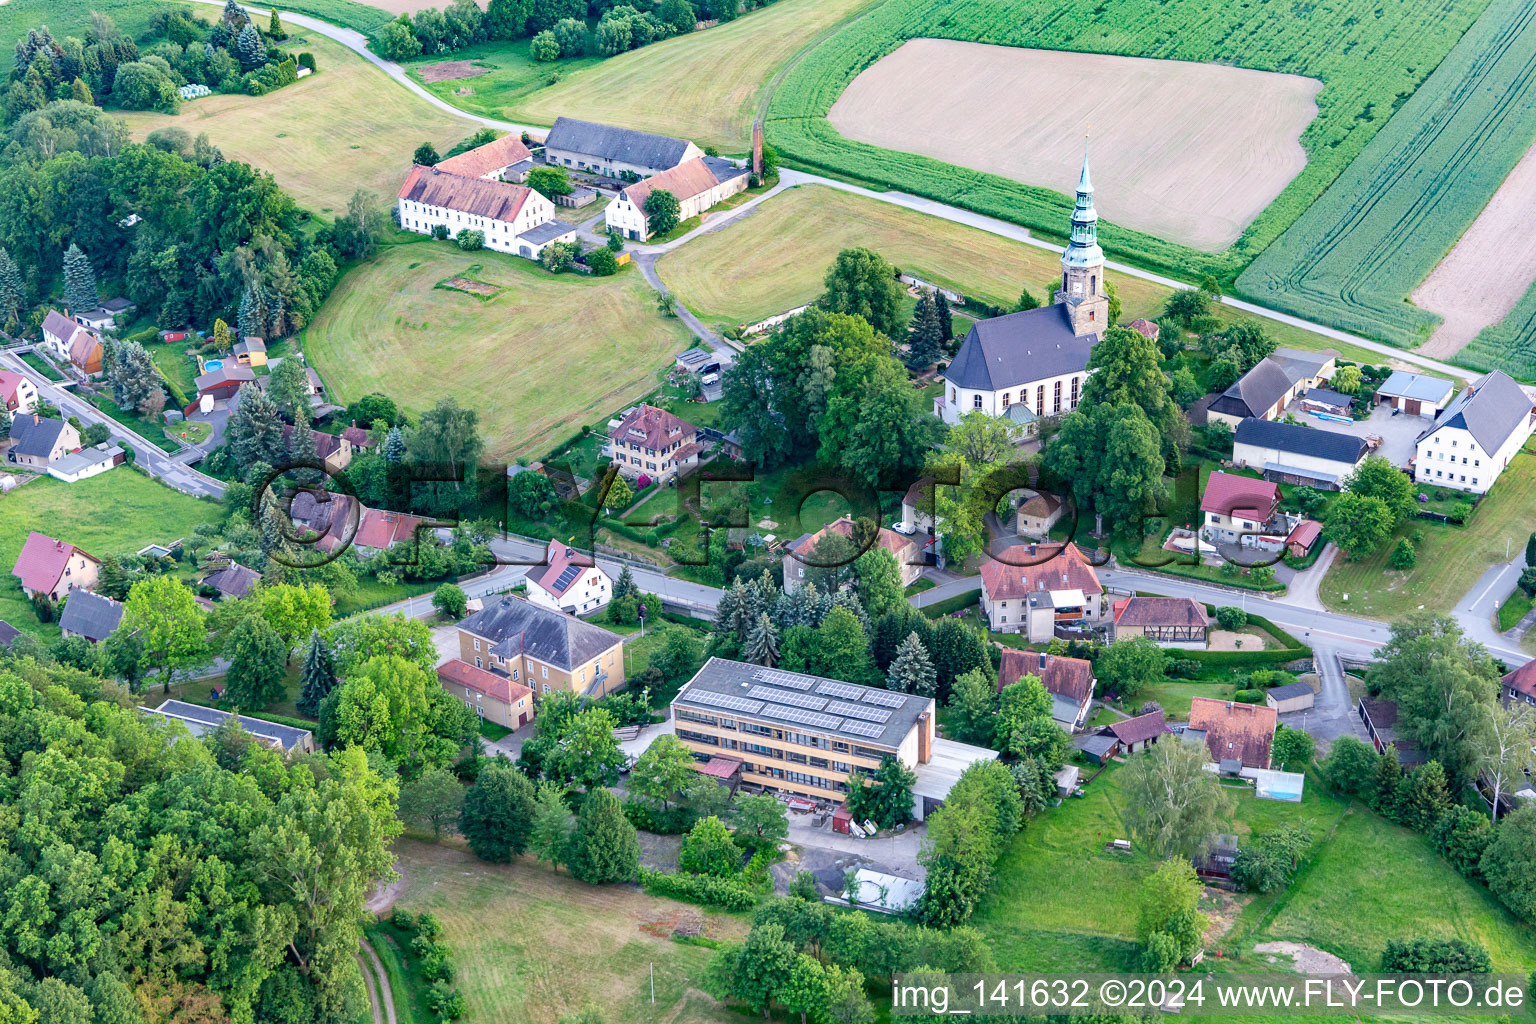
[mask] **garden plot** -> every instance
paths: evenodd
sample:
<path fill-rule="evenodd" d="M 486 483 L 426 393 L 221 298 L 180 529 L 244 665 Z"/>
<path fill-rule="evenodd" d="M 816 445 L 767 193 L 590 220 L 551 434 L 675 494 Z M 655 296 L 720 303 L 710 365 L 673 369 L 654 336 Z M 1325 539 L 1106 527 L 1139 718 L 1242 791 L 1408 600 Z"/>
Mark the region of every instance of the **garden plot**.
<path fill-rule="evenodd" d="M 1091 129 L 1098 211 L 1110 220 L 1212 252 L 1228 246 L 1307 164 L 1299 136 L 1316 115 L 1320 81 L 1300 76 L 1190 62 L 1000 46 L 939 39 L 910 40 L 857 76 L 829 111 L 828 121 L 846 137 L 890 149 L 914 152 L 1069 194 L 1081 164 L 1083 133 Z"/>

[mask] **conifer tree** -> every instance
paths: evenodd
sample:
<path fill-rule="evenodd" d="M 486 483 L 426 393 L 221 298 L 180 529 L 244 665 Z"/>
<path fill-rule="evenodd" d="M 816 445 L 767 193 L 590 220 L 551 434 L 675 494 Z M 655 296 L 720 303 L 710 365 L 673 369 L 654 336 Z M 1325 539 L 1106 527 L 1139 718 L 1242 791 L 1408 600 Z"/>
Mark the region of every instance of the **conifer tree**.
<path fill-rule="evenodd" d="M 276 406 L 260 389 L 252 387 L 240 390 L 234 414 L 229 419 L 226 434 L 231 453 L 237 466 L 247 467 L 259 462 L 275 465 L 282 464 L 287 454 L 283 437 L 282 426 Z"/>
<path fill-rule="evenodd" d="M 943 340 L 946 344 L 954 338 L 952 315 L 948 300 L 940 293 L 935 295 L 935 302 Z"/>
<path fill-rule="evenodd" d="M 274 40 L 282 40 L 286 38 L 287 34 L 281 23 L 278 10 L 275 7 L 271 9 L 269 22 L 268 37 Z"/>
<path fill-rule="evenodd" d="M 307 416 L 303 410 L 298 410 L 295 415 L 295 422 L 289 437 L 289 458 L 295 466 L 320 463 L 317 444 Z M 317 470 L 299 474 L 301 479 L 312 480 L 319 476 Z"/>
<path fill-rule="evenodd" d="M 909 366 L 915 370 L 924 370 L 937 360 L 942 350 L 943 334 L 933 294 L 925 291 L 918 302 L 912 323 L 907 361 Z"/>
<path fill-rule="evenodd" d="M 927 651 L 914 631 L 903 642 L 891 664 L 888 674 L 888 688 L 895 691 L 929 697 L 934 696 L 937 688 L 936 674 Z"/>
<path fill-rule="evenodd" d="M 6 250 L 0 246 L 0 327 L 14 321 L 19 322 L 25 305 L 25 282 L 22 274 Z"/>
<path fill-rule="evenodd" d="M 230 351 L 232 336 L 228 324 L 222 319 L 216 319 L 213 326 L 212 338 L 218 351 L 222 353 Z"/>
<path fill-rule="evenodd" d="M 64 255 L 63 268 L 65 291 L 65 305 L 71 314 L 93 312 L 99 305 L 99 301 L 94 268 L 89 258 L 73 241 Z"/>
<path fill-rule="evenodd" d="M 78 102 L 88 105 L 94 105 L 94 97 L 88 85 L 79 76 L 73 80 L 71 87 L 71 98 Z"/>
<path fill-rule="evenodd" d="M 258 31 L 253 24 L 247 23 L 238 35 L 236 43 L 237 56 L 243 69 L 250 71 L 266 62 L 266 52 Z"/>
<path fill-rule="evenodd" d="M 760 612 L 756 621 L 748 633 L 743 655 L 746 661 L 771 668 L 776 663 L 779 652 L 779 634 L 767 612 Z"/>
<path fill-rule="evenodd" d="M 222 15 L 222 22 L 232 31 L 236 31 L 249 20 L 245 12 L 235 0 L 227 0 Z"/>
<path fill-rule="evenodd" d="M 397 426 L 390 429 L 384 447 L 383 455 L 386 462 L 393 465 L 402 462 L 406 453 L 406 447 L 402 430 Z"/>
<path fill-rule="evenodd" d="M 1533 532 L 1528 539 L 1525 555 L 1525 562 L 1528 567 L 1536 567 L 1536 532 Z"/>
<path fill-rule="evenodd" d="M 616 797 L 607 788 L 597 787 L 588 792 L 584 800 L 566 853 L 566 862 L 572 877 L 591 884 L 633 881 L 639 871 L 639 844 L 635 828 L 626 817 Z"/>
<path fill-rule="evenodd" d="M 626 597 L 637 592 L 638 587 L 635 583 L 629 566 L 625 565 L 622 569 L 620 574 L 613 584 L 612 593 L 612 599 L 618 599 Z"/>
<path fill-rule="evenodd" d="M 300 713 L 311 718 L 318 717 L 320 704 L 335 686 L 335 666 L 329 647 L 318 629 L 313 629 L 301 672 L 302 687 L 296 706 Z"/>

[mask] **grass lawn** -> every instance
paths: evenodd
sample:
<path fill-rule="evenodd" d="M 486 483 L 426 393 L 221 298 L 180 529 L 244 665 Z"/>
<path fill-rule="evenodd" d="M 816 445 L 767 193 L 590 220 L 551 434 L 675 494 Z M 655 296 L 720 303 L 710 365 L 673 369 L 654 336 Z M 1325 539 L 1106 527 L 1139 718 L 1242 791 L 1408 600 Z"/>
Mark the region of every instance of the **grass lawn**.
<path fill-rule="evenodd" d="M 57 382 L 63 379 L 62 375 L 34 352 L 22 353 L 21 358 L 26 364 L 49 380 Z"/>
<path fill-rule="evenodd" d="M 1536 455 L 1522 452 L 1511 461 L 1467 525 L 1460 527 L 1412 519 L 1397 532 L 1400 537 L 1422 530 L 1423 538 L 1415 568 L 1405 572 L 1392 570 L 1388 564 L 1395 537 L 1373 555 L 1354 562 L 1342 556 L 1337 557 L 1320 585 L 1319 595 L 1328 608 L 1380 619 L 1396 618 L 1419 607 L 1442 608 L 1462 598 L 1490 566 L 1506 560 L 1506 540 L 1513 539 L 1508 551 L 1516 555 L 1531 527 L 1531 509 L 1536 506 Z"/>
<path fill-rule="evenodd" d="M 174 453 L 180 450 L 180 445 L 170 440 L 162 422 L 148 420 L 135 412 L 126 411 L 119 407 L 106 395 L 89 397 L 82 394 L 78 396 L 83 398 L 100 411 L 123 426 L 134 431 L 166 452 Z"/>
<path fill-rule="evenodd" d="M 1498 611 L 1498 627 L 1501 632 L 1514 628 L 1531 609 L 1534 601 L 1521 590 L 1517 589 L 1500 607 Z"/>
<path fill-rule="evenodd" d="M 295 703 L 302 687 L 303 650 L 295 653 L 286 673 L 285 681 L 286 695 L 283 700 L 260 708 L 240 708 L 243 712 L 253 711 L 298 718 L 306 718 L 298 710 Z M 170 688 L 176 698 L 207 705 L 221 706 L 226 710 L 231 709 L 229 704 L 214 705 L 211 690 L 216 686 L 223 689 L 226 677 L 218 675 L 174 685 Z"/>
<path fill-rule="evenodd" d="M 575 274 L 552 275 L 528 260 L 488 251 L 465 253 L 449 243 L 422 242 L 390 248 L 345 274 L 303 337 L 306 354 L 328 384 L 335 401 L 343 404 L 376 390 L 390 395 L 403 407 L 419 414 L 447 395 L 478 412 L 488 456 L 540 453 L 596 416 L 604 415 L 654 388 L 656 367 L 690 343 L 681 322 L 657 314 L 651 293 L 636 269 L 594 280 Z M 435 285 L 460 274 L 470 276 L 501 289 L 487 300 Z"/>
<path fill-rule="evenodd" d="M 299 204 L 329 219 L 344 211 L 349 198 L 358 187 L 375 192 L 381 206 L 390 202 L 410 167 L 414 148 L 428 140 L 443 152 L 476 130 L 473 123 L 438 109 L 389 80 L 383 72 L 344 47 L 317 34 L 292 27 L 284 48 L 313 52 L 319 69 L 316 75 L 262 97 L 218 94 L 183 103 L 175 116 L 146 112 L 122 113 L 136 138 L 162 126 L 179 125 L 194 135 L 205 132 L 227 157 L 270 171 Z"/>
<path fill-rule="evenodd" d="M 359 575 L 357 589 L 337 598 L 334 608 L 334 615 L 337 619 L 373 609 L 435 590 L 439 583 L 403 580 L 391 586 L 380 582 L 375 577 Z"/>
<path fill-rule="evenodd" d="M 197 366 L 192 357 L 186 354 L 185 343 L 152 343 L 146 347 L 157 369 L 166 380 L 180 388 L 183 394 L 187 395 L 189 401 L 196 397 L 197 393 L 195 381 L 197 376 Z"/>
<path fill-rule="evenodd" d="M 200 444 L 208 438 L 212 431 L 211 425 L 201 421 L 184 421 L 172 427 L 166 427 L 166 432 L 188 444 L 193 445 Z"/>
<path fill-rule="evenodd" d="M 218 520 L 222 507 L 184 495 L 125 466 L 71 485 L 46 477 L 25 485 L 0 498 L 0 563 L 7 571 L 0 585 L 0 618 L 14 626 L 50 639 L 58 636 L 58 626 L 39 624 L 30 603 L 22 595 L 18 579 L 8 574 L 30 530 L 37 530 L 78 546 L 95 557 L 134 552 L 152 542 L 167 543 L 190 535 L 196 524 Z"/>
<path fill-rule="evenodd" d="M 604 61 L 596 56 L 546 63 L 534 62 L 529 55 L 529 39 L 520 38 L 515 40 L 485 42 L 444 55 L 419 58 L 404 65 L 413 80 L 448 103 L 475 114 L 501 119 L 513 119 L 523 115 L 523 103 L 532 95 L 552 86 L 552 82 Z M 468 61 L 478 73 L 466 78 L 451 78 L 433 82 L 426 81 L 422 73 L 438 64 Z M 547 118 L 551 124 L 557 114 Z"/>
<path fill-rule="evenodd" d="M 612 1024 L 739 1020 L 697 989 L 713 950 L 702 946 L 674 942 L 668 937 L 674 924 L 682 919 L 702 921 L 705 936 L 735 940 L 746 933 L 748 921 L 648 895 L 628 886 L 587 886 L 526 858 L 509 865 L 489 864 L 455 848 L 402 839 L 395 844 L 404 886 L 398 905 L 413 912 L 430 911 L 440 919 L 459 968 L 456 985 L 467 1001 L 466 1024 L 515 1021 L 551 1023 L 591 1006 Z M 655 1005 L 650 1004 L 650 972 L 654 967 Z"/>
<path fill-rule="evenodd" d="M 766 85 L 783 64 L 824 31 L 871 5 L 869 0 L 784 0 L 714 28 L 665 40 L 576 71 L 556 85 L 529 96 L 513 109 L 535 123 L 550 124 L 561 114 L 694 140 L 700 147 L 714 145 L 726 152 L 744 153 L 750 145 L 751 126 Z M 443 98 L 470 109 L 474 99 L 466 101 L 448 93 Z M 526 55 L 527 41 L 517 40 L 509 48 Z M 465 83 L 443 83 L 476 86 L 478 78 Z"/>

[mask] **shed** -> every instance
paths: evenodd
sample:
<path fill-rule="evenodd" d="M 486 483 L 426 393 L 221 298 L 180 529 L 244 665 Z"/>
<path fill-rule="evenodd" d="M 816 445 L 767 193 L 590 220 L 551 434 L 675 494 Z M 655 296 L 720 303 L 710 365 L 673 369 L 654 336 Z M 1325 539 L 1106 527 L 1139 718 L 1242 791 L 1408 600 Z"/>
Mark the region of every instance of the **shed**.
<path fill-rule="evenodd" d="M 1053 774 L 1059 796 L 1068 796 L 1076 789 L 1080 775 L 1080 768 L 1074 765 L 1068 765 Z"/>
<path fill-rule="evenodd" d="M 1454 383 L 1447 379 L 1403 371 L 1395 371 L 1376 389 L 1377 403 L 1390 405 L 1394 409 L 1409 415 L 1432 418 L 1448 404 L 1454 390 Z"/>
<path fill-rule="evenodd" d="M 1077 747 L 1089 761 L 1097 765 L 1104 765 L 1114 758 L 1120 751 L 1120 740 L 1111 733 L 1107 735 L 1095 735 L 1085 737 L 1078 742 Z"/>
<path fill-rule="evenodd" d="M 1156 742 L 1170 731 L 1165 724 L 1163 712 L 1159 710 L 1125 720 L 1115 722 L 1108 727 L 1108 731 L 1125 747 L 1126 752 L 1131 753 L 1142 750 Z"/>
<path fill-rule="evenodd" d="M 1298 682 L 1273 688 L 1267 691 L 1265 696 L 1266 704 L 1281 714 L 1309 709 L 1313 707 L 1315 699 L 1315 693 L 1309 684 Z"/>
<path fill-rule="evenodd" d="M 1192 860 L 1198 876 L 1204 879 L 1230 879 L 1239 848 L 1238 837 L 1234 834 L 1214 833 L 1207 836 L 1200 850 Z"/>

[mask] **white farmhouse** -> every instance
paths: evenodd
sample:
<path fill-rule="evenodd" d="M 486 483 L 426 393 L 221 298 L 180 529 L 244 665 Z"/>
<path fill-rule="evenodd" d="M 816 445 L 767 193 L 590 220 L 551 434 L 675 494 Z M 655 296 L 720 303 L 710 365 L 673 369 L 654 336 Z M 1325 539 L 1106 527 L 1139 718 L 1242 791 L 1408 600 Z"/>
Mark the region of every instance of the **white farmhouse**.
<path fill-rule="evenodd" d="M 546 164 L 613 177 L 622 177 L 627 174 L 639 178 L 649 177 L 705 154 L 690 141 L 559 116 L 545 138 L 545 160 Z"/>
<path fill-rule="evenodd" d="M 609 228 L 632 240 L 645 240 L 652 234 L 644 207 L 647 199 L 654 191 L 665 190 L 677 198 L 680 206 L 679 222 L 698 216 L 717 203 L 747 189 L 751 171 L 720 158 L 700 156 L 621 190 L 616 200 L 605 209 L 605 219 Z"/>
<path fill-rule="evenodd" d="M 1417 482 L 1485 494 L 1536 427 L 1532 397 L 1522 386 L 1501 371 L 1492 371 L 1456 397 L 1417 441 L 1413 475 Z"/>
<path fill-rule="evenodd" d="M 546 551 L 547 566 L 541 571 L 536 569 L 529 573 L 527 598 L 530 602 L 560 612 L 577 615 L 584 615 L 602 608 L 611 598 L 612 580 L 590 557 L 569 547 L 557 540 L 551 540 Z"/>
<path fill-rule="evenodd" d="M 1051 305 L 980 321 L 974 325 L 948 368 L 940 375 L 946 390 L 935 399 L 934 413 L 951 426 L 973 412 L 1009 417 L 1022 426 L 1026 437 L 1037 433 L 1039 418 L 1069 414 L 1079 402 L 1091 351 L 1108 323 L 1108 300 L 1103 277 L 1104 255 L 1096 240 L 1096 212 L 1092 204 L 1093 187 L 1085 154 L 1071 226 L 1070 241 L 1062 257 L 1062 286 Z"/>

